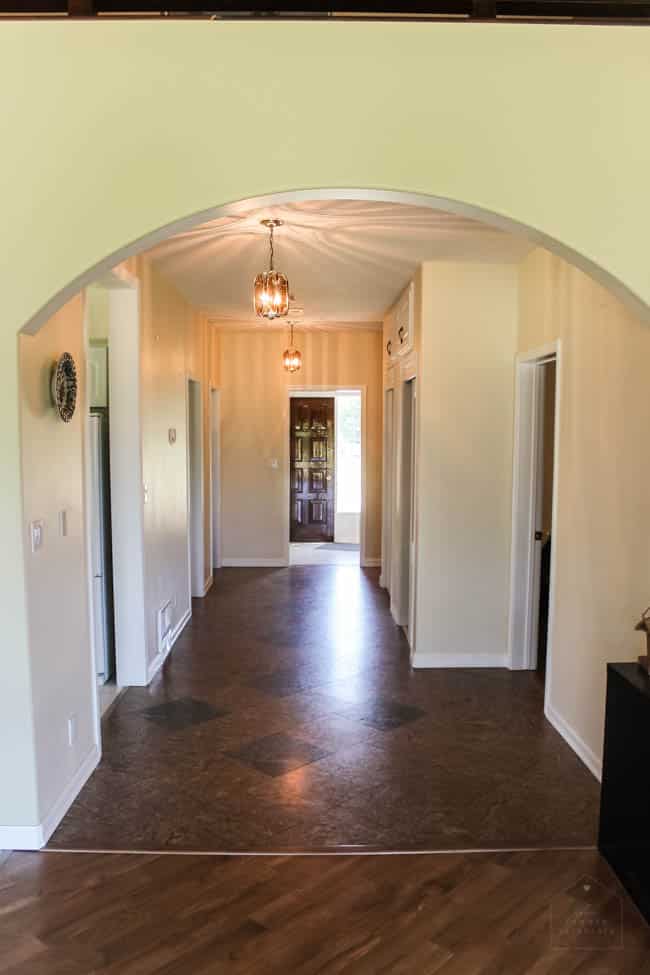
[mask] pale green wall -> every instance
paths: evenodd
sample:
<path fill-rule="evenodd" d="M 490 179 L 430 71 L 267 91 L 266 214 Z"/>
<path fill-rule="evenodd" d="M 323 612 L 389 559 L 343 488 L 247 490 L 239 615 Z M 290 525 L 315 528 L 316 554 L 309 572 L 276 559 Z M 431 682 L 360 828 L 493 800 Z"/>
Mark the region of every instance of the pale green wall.
<path fill-rule="evenodd" d="M 0 349 L 6 368 L 0 392 L 0 435 L 2 446 L 0 591 L 4 628 L 0 666 L 13 706 L 0 712 L 0 740 L 15 734 L 15 715 L 24 717 L 20 782 L 0 799 L 0 825 L 8 814 L 28 822 L 35 812 L 30 786 L 28 717 L 31 709 L 21 548 L 25 535 L 20 500 L 16 331 L 75 277 L 132 241 L 193 212 L 254 195 L 299 188 L 364 187 L 431 194 L 478 206 L 528 225 L 575 250 L 650 303 L 646 240 L 650 214 L 650 134 L 645 122 L 650 81 L 650 31 L 636 27 L 576 27 L 571 25 L 149 22 L 13 22 L 0 25 L 0 80 L 5 97 L 0 118 L 0 196 L 2 231 Z"/>

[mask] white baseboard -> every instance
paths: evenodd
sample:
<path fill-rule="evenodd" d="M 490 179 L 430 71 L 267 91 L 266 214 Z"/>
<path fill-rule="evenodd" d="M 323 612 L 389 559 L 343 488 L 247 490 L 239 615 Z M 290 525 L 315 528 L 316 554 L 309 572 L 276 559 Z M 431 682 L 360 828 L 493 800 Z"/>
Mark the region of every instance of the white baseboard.
<path fill-rule="evenodd" d="M 362 563 L 361 562 L 362 567 L 377 567 L 381 566 L 381 558 L 373 557 L 365 558 Z"/>
<path fill-rule="evenodd" d="M 567 722 L 563 719 L 550 703 L 546 703 L 544 711 L 546 718 L 554 727 L 594 776 L 600 783 L 602 776 L 602 761 Z"/>
<path fill-rule="evenodd" d="M 403 621 L 401 615 L 400 611 L 398 607 L 391 603 L 390 608 L 391 617 L 397 626 L 403 626 L 408 625 L 408 620 Z"/>
<path fill-rule="evenodd" d="M 247 558 L 223 558 L 221 563 L 223 567 L 286 567 L 288 563 L 284 558 L 259 558 L 249 557 Z"/>
<path fill-rule="evenodd" d="M 39 850 L 46 844 L 88 779 L 99 763 L 101 753 L 98 745 L 94 744 L 74 775 L 57 799 L 46 816 L 40 824 L 32 826 L 0 826 L 0 849 L 9 850 Z"/>
<path fill-rule="evenodd" d="M 147 686 L 160 669 L 169 655 L 180 634 L 191 618 L 191 608 L 188 608 L 183 616 L 172 630 L 170 636 L 167 648 L 164 652 L 159 652 L 153 660 L 149 663 L 147 671 Z"/>
<path fill-rule="evenodd" d="M 508 654 L 495 654 L 457 653 L 453 654 L 443 653 L 416 653 L 412 657 L 411 664 L 415 669 L 424 668 L 508 668 Z"/>
<path fill-rule="evenodd" d="M 211 573 L 207 580 L 205 581 L 203 589 L 202 596 L 205 597 L 212 587 L 214 582 L 214 577 Z"/>

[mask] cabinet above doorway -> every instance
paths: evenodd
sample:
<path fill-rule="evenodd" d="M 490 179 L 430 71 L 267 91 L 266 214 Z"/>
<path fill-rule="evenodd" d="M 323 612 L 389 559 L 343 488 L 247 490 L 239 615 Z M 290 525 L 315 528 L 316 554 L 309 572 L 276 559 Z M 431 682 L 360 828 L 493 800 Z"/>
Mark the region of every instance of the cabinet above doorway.
<path fill-rule="evenodd" d="M 414 332 L 414 283 L 410 282 L 387 314 L 384 320 L 384 365 L 389 365 L 391 361 L 409 354 L 413 350 Z"/>

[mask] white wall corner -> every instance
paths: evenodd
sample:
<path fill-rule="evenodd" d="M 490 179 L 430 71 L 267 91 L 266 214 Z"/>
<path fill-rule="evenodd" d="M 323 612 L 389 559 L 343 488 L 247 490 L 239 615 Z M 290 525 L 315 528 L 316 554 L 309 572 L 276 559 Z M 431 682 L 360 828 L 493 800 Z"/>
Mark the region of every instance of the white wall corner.
<path fill-rule="evenodd" d="M 546 718 L 600 783 L 602 777 L 602 761 L 580 736 L 562 717 L 553 707 L 550 703 L 546 703 L 544 710 Z"/>
<path fill-rule="evenodd" d="M 150 662 L 148 666 L 146 686 L 148 685 L 156 674 L 160 669 L 171 652 L 179 636 L 191 618 L 191 608 L 188 608 L 183 616 L 171 631 L 165 648 L 156 655 Z"/>
<path fill-rule="evenodd" d="M 39 850 L 46 844 L 98 764 L 102 753 L 98 745 L 94 744 L 70 781 L 62 791 L 41 823 L 31 826 L 0 826 L 0 849 L 9 850 Z"/>
<path fill-rule="evenodd" d="M 456 653 L 431 653 L 415 652 L 412 657 L 411 664 L 414 669 L 433 668 L 508 668 L 509 663 L 508 654 Z"/>

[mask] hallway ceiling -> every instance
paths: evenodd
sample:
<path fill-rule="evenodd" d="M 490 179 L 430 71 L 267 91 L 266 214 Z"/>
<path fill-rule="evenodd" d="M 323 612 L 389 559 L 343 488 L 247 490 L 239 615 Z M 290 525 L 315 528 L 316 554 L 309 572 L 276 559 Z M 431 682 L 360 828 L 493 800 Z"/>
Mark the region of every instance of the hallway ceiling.
<path fill-rule="evenodd" d="M 268 266 L 268 232 L 259 224 L 262 218 L 277 217 L 285 222 L 275 235 L 276 267 L 288 275 L 297 310 L 275 326 L 284 328 L 288 320 L 326 326 L 375 325 L 401 292 L 421 262 L 428 259 L 492 262 L 519 262 L 533 246 L 528 241 L 475 221 L 442 211 L 400 204 L 348 200 L 344 201 L 307 201 L 261 208 L 238 204 L 230 214 L 177 235 L 151 250 L 157 267 L 187 299 L 216 319 L 240 322 L 266 329 L 274 326 L 255 317 L 252 305 L 252 285 L 255 274 Z"/>

